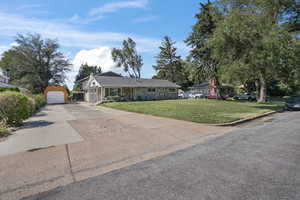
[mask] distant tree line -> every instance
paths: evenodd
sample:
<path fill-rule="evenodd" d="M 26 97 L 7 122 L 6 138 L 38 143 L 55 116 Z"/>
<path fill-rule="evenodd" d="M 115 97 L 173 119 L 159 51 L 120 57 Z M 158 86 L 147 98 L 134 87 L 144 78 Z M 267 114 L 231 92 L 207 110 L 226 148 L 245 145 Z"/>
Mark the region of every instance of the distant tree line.
<path fill-rule="evenodd" d="M 195 17 L 197 21 L 192 28 L 192 31 L 185 41 L 187 45 L 191 48 L 190 54 L 185 62 L 176 53 L 175 43 L 168 37 L 164 37 L 157 60 L 157 64 L 153 66 L 157 73 L 154 78 L 166 79 L 177 83 L 185 87 L 206 80 L 212 80 L 220 93 L 221 82 L 233 83 L 236 85 L 243 85 L 250 91 L 256 90 L 259 102 L 266 102 L 267 94 L 277 95 L 292 94 L 299 92 L 300 86 L 300 42 L 299 38 L 300 24 L 300 0 L 294 0 L 277 1 L 263 0 L 245 0 L 241 1 L 231 0 L 220 0 L 212 2 L 209 1 L 204 4 L 200 3 L 200 10 Z"/>
<path fill-rule="evenodd" d="M 18 34 L 15 40 L 16 45 L 4 53 L 0 61 L 0 68 L 8 73 L 10 78 L 10 82 L 17 85 L 28 89 L 35 93 L 42 93 L 46 87 L 50 84 L 65 84 L 66 77 L 66 73 L 70 71 L 70 62 L 59 50 L 59 45 L 57 41 L 49 39 L 44 39 L 38 34 L 30 34 L 24 35 Z"/>
<path fill-rule="evenodd" d="M 231 83 L 235 85 L 243 85 L 248 92 L 256 91 L 258 102 L 265 102 L 268 95 L 288 95 L 295 94 L 300 91 L 300 41 L 299 37 L 300 27 L 300 0 L 273 1 L 267 0 L 217 0 L 212 2 L 208 0 L 205 4 L 201 2 L 199 12 L 195 15 L 196 21 L 185 42 L 191 49 L 187 58 L 183 59 L 178 54 L 175 42 L 168 36 L 164 37 L 159 47 L 160 53 L 155 57 L 156 62 L 153 68 L 157 73 L 153 78 L 169 80 L 181 86 L 184 90 L 195 84 L 205 81 L 212 81 L 220 94 L 222 83 Z M 0 61 L 0 68 L 9 73 L 12 83 L 27 88 L 36 93 L 42 92 L 50 84 L 65 84 L 66 73 L 70 71 L 70 61 L 60 52 L 57 40 L 44 39 L 38 34 L 16 35 L 16 45 L 4 53 Z M 138 54 L 135 41 L 129 38 L 124 40 L 121 48 L 113 48 L 112 53 L 112 60 L 132 78 L 141 78 L 143 62 L 142 56 Z M 74 84 L 92 74 L 101 74 L 101 67 L 84 64 L 80 68 Z"/>

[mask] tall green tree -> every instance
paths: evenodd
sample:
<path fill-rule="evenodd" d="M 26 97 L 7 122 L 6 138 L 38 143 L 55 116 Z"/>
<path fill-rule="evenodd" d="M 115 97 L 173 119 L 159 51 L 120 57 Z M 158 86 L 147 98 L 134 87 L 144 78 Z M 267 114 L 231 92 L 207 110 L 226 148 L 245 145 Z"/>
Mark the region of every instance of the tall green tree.
<path fill-rule="evenodd" d="M 250 0 L 238 1 L 224 0 L 220 2 L 226 8 L 225 19 L 220 22 L 217 27 L 213 36 L 209 39 L 208 46 L 213 50 L 214 58 L 220 61 L 227 72 L 233 72 L 241 78 L 249 78 L 255 81 L 258 94 L 258 102 L 266 102 L 267 92 L 267 82 L 275 77 L 281 78 L 278 71 L 289 68 L 290 71 L 298 65 L 295 63 L 296 41 L 295 36 L 290 33 L 290 29 L 282 22 L 287 14 L 286 2 L 295 2 L 288 0 L 283 3 L 283 1 Z"/>
<path fill-rule="evenodd" d="M 82 64 L 80 67 L 78 74 L 76 75 L 75 82 L 76 82 L 85 78 L 89 77 L 91 73 L 92 74 L 101 74 L 102 72 L 101 67 L 95 66 L 90 66 L 87 64 Z"/>
<path fill-rule="evenodd" d="M 178 83 L 182 80 L 183 72 L 183 64 L 181 58 L 177 54 L 177 48 L 174 46 L 175 44 L 170 37 L 166 36 L 165 35 L 162 42 L 160 48 L 159 46 L 160 51 L 159 55 L 156 58 L 156 65 L 152 67 L 156 70 L 157 74 L 155 77 L 161 79 L 169 80 L 169 81 Z"/>
<path fill-rule="evenodd" d="M 75 78 L 74 86 L 73 91 L 78 91 L 82 90 L 82 80 L 88 77 L 92 74 L 97 75 L 102 73 L 102 71 L 101 67 L 95 66 L 90 66 L 86 63 L 81 65 L 78 73 Z"/>
<path fill-rule="evenodd" d="M 57 41 L 49 39 L 44 39 L 38 34 L 31 34 L 23 35 L 19 34 L 16 38 L 17 45 L 11 49 L 5 52 L 2 57 L 0 63 L 1 68 L 9 72 L 11 81 L 12 82 L 22 87 L 28 88 L 30 90 L 36 93 L 41 93 L 50 84 L 63 84 L 66 78 L 66 74 L 70 69 L 70 63 L 59 50 L 59 45 Z"/>
<path fill-rule="evenodd" d="M 219 60 L 214 58 L 212 54 L 212 50 L 207 44 L 207 42 L 213 35 L 218 23 L 222 18 L 222 13 L 215 7 L 213 3 L 208 0 L 208 2 L 204 4 L 201 3 L 200 12 L 194 17 L 197 19 L 196 23 L 192 28 L 192 32 L 189 37 L 185 40 L 186 44 L 191 47 L 191 51 L 189 56 L 192 63 L 195 68 L 194 73 L 194 79 L 204 79 L 208 80 L 213 81 L 217 89 L 217 91 L 220 95 L 221 90 L 220 75 L 220 70 L 221 66 Z"/>
<path fill-rule="evenodd" d="M 129 39 L 123 41 L 123 45 L 122 48 L 114 48 L 112 51 L 112 57 L 114 61 L 115 62 L 116 62 L 118 67 L 122 67 L 124 71 L 124 72 L 128 73 L 130 77 L 139 78 L 141 77 L 141 69 L 143 65 L 143 61 L 141 56 L 137 53 L 135 41 L 130 38 L 127 38 Z"/>

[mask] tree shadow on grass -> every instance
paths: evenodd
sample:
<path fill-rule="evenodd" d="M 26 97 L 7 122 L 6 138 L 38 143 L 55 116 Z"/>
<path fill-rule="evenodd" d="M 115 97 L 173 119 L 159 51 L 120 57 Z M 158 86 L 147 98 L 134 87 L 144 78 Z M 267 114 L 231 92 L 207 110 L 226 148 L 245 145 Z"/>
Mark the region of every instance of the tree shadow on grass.
<path fill-rule="evenodd" d="M 275 111 L 279 111 L 283 110 L 283 107 L 285 106 L 275 105 L 267 105 L 261 104 L 261 105 L 259 104 L 252 107 L 255 107 L 253 108 L 268 110 Z"/>

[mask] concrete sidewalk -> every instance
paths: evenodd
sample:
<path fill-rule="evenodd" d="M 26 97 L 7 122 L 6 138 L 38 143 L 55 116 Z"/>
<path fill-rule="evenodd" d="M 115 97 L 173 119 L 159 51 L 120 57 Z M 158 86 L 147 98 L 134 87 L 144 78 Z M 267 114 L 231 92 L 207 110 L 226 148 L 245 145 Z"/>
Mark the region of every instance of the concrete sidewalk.
<path fill-rule="evenodd" d="M 171 153 L 206 141 L 210 139 L 218 137 L 232 131 L 234 128 L 217 127 L 170 119 L 131 113 L 86 105 L 61 105 L 45 111 L 49 116 L 51 112 L 58 113 L 67 113 L 71 117 L 63 118 L 58 117 L 57 120 L 62 123 L 69 123 L 81 136 L 84 140 L 78 143 L 67 144 L 32 152 L 26 152 L 8 156 L 0 157 L 0 199 L 17 199 L 52 189 L 59 186 L 65 185 L 99 175 L 146 160 Z M 45 126 L 46 130 L 52 126 Z M 56 127 L 57 131 L 61 129 Z"/>
<path fill-rule="evenodd" d="M 0 143 L 0 156 L 3 156 L 23 152 L 30 151 L 42 148 L 46 148 L 65 144 L 69 144 L 79 142 L 83 140 L 81 136 L 67 123 L 67 120 L 71 120 L 75 118 L 67 112 L 62 106 L 58 105 L 54 105 L 52 106 L 48 106 L 38 113 L 33 117 L 26 121 L 25 121 L 24 125 L 5 141 Z"/>

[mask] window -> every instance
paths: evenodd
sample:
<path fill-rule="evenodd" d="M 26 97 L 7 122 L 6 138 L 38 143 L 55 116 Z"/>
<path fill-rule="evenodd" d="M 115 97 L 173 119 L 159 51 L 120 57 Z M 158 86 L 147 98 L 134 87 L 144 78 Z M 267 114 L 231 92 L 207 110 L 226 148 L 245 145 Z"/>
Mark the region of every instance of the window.
<path fill-rule="evenodd" d="M 121 96 L 121 89 L 119 88 L 110 88 L 110 96 Z"/>
<path fill-rule="evenodd" d="M 121 96 L 121 88 L 105 88 L 105 97 L 110 96 Z"/>
<path fill-rule="evenodd" d="M 148 92 L 155 92 L 157 90 L 154 88 L 148 88 Z"/>

